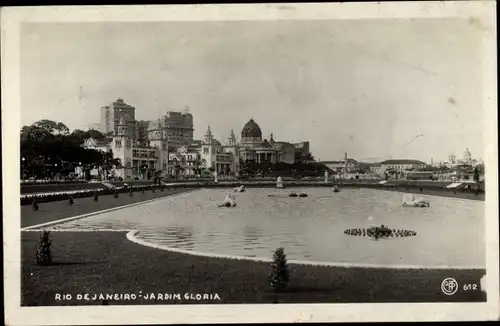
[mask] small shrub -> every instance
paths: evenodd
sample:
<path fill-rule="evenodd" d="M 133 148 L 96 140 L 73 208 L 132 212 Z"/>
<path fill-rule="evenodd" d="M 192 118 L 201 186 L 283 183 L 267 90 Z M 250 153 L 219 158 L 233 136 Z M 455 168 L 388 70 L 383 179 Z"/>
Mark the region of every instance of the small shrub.
<path fill-rule="evenodd" d="M 277 292 L 281 291 L 285 289 L 289 281 L 289 273 L 286 256 L 284 252 L 284 248 L 277 248 L 273 256 L 273 260 L 271 264 L 272 271 L 269 277 L 269 284 L 274 291 Z"/>
<path fill-rule="evenodd" d="M 52 263 L 51 244 L 50 236 L 50 232 L 48 231 L 43 230 L 41 234 L 40 235 L 40 241 L 37 247 L 37 249 L 35 255 L 35 260 L 36 264 L 41 265 L 49 265 Z"/>
<path fill-rule="evenodd" d="M 36 199 L 33 199 L 32 205 L 32 209 L 35 211 L 38 211 L 39 210 L 39 206 L 38 203 Z"/>
<path fill-rule="evenodd" d="M 68 202 L 69 205 L 73 205 L 74 204 L 74 200 L 70 195 Z"/>

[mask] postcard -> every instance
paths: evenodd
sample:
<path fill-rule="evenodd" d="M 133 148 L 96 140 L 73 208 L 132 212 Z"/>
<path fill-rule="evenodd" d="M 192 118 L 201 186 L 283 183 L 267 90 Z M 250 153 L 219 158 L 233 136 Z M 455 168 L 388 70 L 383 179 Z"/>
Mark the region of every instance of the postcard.
<path fill-rule="evenodd" d="M 6 325 L 170 324 L 217 323 L 495 320 L 499 319 L 497 84 L 495 1 L 415 2 L 224 5 L 40 7 L 2 8 L 2 116 L 4 244 Z"/>

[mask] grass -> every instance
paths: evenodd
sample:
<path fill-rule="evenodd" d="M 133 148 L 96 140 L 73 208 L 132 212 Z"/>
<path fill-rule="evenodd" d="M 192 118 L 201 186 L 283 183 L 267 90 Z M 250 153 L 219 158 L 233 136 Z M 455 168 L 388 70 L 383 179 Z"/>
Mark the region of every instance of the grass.
<path fill-rule="evenodd" d="M 39 266 L 34 263 L 33 258 L 39 238 L 38 232 L 22 232 L 21 241 L 22 263 L 22 306 L 129 304 L 208 303 L 273 303 L 275 298 L 267 283 L 271 269 L 268 263 L 194 256 L 154 249 L 135 244 L 127 240 L 123 232 L 52 232 L 53 265 L 49 266 Z M 453 276 L 459 284 L 474 283 L 478 285 L 485 270 L 409 270 L 325 267 L 297 265 L 290 265 L 290 282 L 287 290 L 276 295 L 278 303 L 338 303 L 387 302 L 452 302 L 485 301 L 485 296 L 480 290 L 467 292 L 460 289 L 454 296 L 445 296 L 440 289 L 442 280 Z M 132 293 L 139 295 L 140 291 L 144 293 L 181 293 L 181 300 L 149 300 L 139 297 L 134 301 L 75 301 L 76 294 L 119 294 Z M 192 301 L 183 299 L 183 293 L 217 293 L 221 300 L 209 301 Z M 73 301 L 55 301 L 56 293 L 73 295 Z"/>
<path fill-rule="evenodd" d="M 33 211 L 31 205 L 21 205 L 21 227 L 25 227 L 57 220 L 60 219 L 94 212 L 102 210 L 126 205 L 130 204 L 163 197 L 185 192 L 190 190 L 186 188 L 177 188 L 175 189 L 164 189 L 164 192 L 157 189 L 154 194 L 151 190 L 141 191 L 135 191 L 132 198 L 128 193 L 121 193 L 118 198 L 114 198 L 113 195 L 109 195 L 99 196 L 99 202 L 94 202 L 93 197 L 79 198 L 74 198 L 74 205 L 69 205 L 67 200 L 44 203 L 39 203 L 39 211 Z"/>

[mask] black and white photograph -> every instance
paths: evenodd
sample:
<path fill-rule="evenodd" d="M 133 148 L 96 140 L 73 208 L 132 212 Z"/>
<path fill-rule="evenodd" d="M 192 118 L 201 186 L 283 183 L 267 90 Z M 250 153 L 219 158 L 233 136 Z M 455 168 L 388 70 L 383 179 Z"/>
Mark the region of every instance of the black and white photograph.
<path fill-rule="evenodd" d="M 498 158 L 496 100 L 496 41 L 495 2 L 444 2 L 297 4 L 19 8 L 2 8 L 2 131 L 6 323 L 10 325 L 145 323 L 348 321 L 485 320 L 498 319 Z"/>

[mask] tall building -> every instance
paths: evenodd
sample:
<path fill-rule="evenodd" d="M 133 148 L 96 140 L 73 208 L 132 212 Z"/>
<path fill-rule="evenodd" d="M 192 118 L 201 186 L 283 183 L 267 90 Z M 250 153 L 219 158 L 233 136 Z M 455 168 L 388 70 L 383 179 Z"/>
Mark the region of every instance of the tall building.
<path fill-rule="evenodd" d="M 456 164 L 456 157 L 454 153 L 450 153 L 448 156 L 448 162 L 451 164 Z"/>
<path fill-rule="evenodd" d="M 184 146 L 190 145 L 193 141 L 193 135 L 194 131 L 193 124 L 193 118 L 192 114 L 186 111 L 184 112 L 177 112 L 169 111 L 163 118 L 162 124 L 166 133 L 167 141 L 169 145 L 169 151 L 172 152 L 176 151 L 179 147 Z"/>
<path fill-rule="evenodd" d="M 472 156 L 470 151 L 467 147 L 466 150 L 464 152 L 463 156 L 463 160 L 465 164 L 471 164 L 472 162 Z"/>
<path fill-rule="evenodd" d="M 135 117 L 135 107 L 125 103 L 123 99 L 118 99 L 111 104 L 101 108 L 101 132 L 108 135 L 112 135 L 117 133 L 119 124 L 122 117 L 126 117 L 127 125 L 127 137 L 135 138 L 136 134 Z"/>
<path fill-rule="evenodd" d="M 265 163 L 263 162 L 276 163 L 280 162 L 293 163 L 295 158 L 296 148 L 295 144 L 284 142 L 275 142 L 271 134 L 270 141 L 263 139 L 261 130 L 257 123 L 251 119 L 246 123 L 241 132 L 241 138 L 239 143 L 232 129 L 224 145 L 214 137 L 209 126 L 202 141 L 192 141 L 192 115 L 188 113 L 170 112 L 169 116 L 147 123 L 143 121 L 133 121 L 131 117 L 125 114 L 120 117 L 115 130 L 111 132 L 109 143 L 88 139 L 83 146 L 87 148 L 98 148 L 103 151 L 111 149 L 114 157 L 120 159 L 121 165 L 117 167 L 112 174 L 128 179 L 137 177 L 142 178 L 158 176 L 194 176 L 212 169 L 220 175 L 239 175 L 240 161 Z M 131 125 L 130 120 L 137 129 L 137 133 L 131 133 L 129 129 Z M 137 139 L 144 138 L 143 133 L 147 134 L 147 144 L 143 144 Z M 168 140 L 169 133 L 174 145 L 170 144 Z M 113 112 L 109 108 L 106 112 Z"/>
<path fill-rule="evenodd" d="M 149 121 L 140 120 L 135 122 L 136 127 L 135 130 L 135 139 L 138 145 L 147 145 L 149 144 L 148 135 L 148 129 L 150 122 L 151 121 Z"/>

